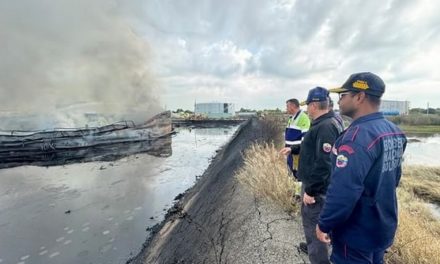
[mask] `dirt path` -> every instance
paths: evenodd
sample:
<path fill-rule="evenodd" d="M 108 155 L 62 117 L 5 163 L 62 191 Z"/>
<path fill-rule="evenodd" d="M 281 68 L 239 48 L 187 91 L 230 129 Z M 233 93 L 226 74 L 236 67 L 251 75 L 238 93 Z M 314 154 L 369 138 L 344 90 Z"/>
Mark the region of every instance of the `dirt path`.
<path fill-rule="evenodd" d="M 155 228 L 153 236 L 146 242 L 144 250 L 134 259 L 129 263 L 277 263 L 306 263 L 306 256 L 299 253 L 296 246 L 303 238 L 300 223 L 278 207 L 266 201 L 258 199 L 238 183 L 234 177 L 235 170 L 239 168 L 243 161 L 241 154 L 243 150 L 253 142 L 263 138 L 263 133 L 260 122 L 253 118 L 242 126 L 228 144 L 219 151 L 216 157 L 195 186 L 185 193 L 184 197 L 170 210 L 164 222 Z"/>

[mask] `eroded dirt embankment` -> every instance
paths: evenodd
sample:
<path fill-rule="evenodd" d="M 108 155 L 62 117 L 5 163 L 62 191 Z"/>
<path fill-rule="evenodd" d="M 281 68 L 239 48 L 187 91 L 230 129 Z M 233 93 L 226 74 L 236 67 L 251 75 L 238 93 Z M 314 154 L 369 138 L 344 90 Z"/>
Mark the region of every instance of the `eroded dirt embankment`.
<path fill-rule="evenodd" d="M 304 256 L 298 253 L 295 246 L 302 238 L 299 222 L 284 212 L 278 207 L 263 200 L 258 199 L 238 183 L 234 177 L 235 170 L 239 168 L 243 161 L 242 154 L 243 150 L 255 141 L 263 141 L 265 137 L 261 122 L 256 119 L 252 119 L 243 124 L 228 144 L 221 149 L 196 185 L 185 193 L 179 202 L 169 211 L 165 220 L 159 225 L 154 228 L 152 237 L 146 242 L 145 247 L 140 254 L 129 262 L 138 264 L 143 263 L 305 263 Z"/>

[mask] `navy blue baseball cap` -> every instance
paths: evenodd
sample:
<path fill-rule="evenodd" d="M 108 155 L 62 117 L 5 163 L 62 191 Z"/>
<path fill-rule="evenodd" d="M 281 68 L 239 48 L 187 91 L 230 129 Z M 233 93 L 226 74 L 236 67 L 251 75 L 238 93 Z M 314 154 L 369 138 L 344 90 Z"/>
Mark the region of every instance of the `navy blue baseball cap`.
<path fill-rule="evenodd" d="M 349 92 L 347 91 L 358 92 L 364 92 L 367 94 L 379 97 L 381 97 L 385 91 L 385 84 L 381 78 L 375 74 L 370 72 L 363 72 L 357 73 L 352 74 L 342 86 L 338 88 L 330 89 L 329 92 L 336 93 Z"/>
<path fill-rule="evenodd" d="M 300 104 L 303 105 L 307 105 L 312 102 L 319 102 L 328 100 L 329 95 L 329 91 L 327 89 L 318 86 L 310 90 L 309 91 L 306 101 L 304 101 Z"/>

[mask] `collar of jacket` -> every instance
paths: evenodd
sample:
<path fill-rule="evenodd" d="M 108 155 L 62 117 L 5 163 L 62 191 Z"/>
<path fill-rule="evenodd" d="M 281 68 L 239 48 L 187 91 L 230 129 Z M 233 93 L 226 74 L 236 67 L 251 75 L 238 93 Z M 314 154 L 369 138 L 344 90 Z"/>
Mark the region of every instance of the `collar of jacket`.
<path fill-rule="evenodd" d="M 312 121 L 312 125 L 316 125 L 317 124 L 323 120 L 329 118 L 334 117 L 334 113 L 333 112 L 329 112 L 320 116 L 316 119 Z"/>
<path fill-rule="evenodd" d="M 367 114 L 369 115 L 362 116 L 358 118 L 351 123 L 350 127 L 358 125 L 358 124 L 366 122 L 371 120 L 378 119 L 383 119 L 384 117 L 383 113 L 381 112 L 374 112 L 376 113 Z"/>

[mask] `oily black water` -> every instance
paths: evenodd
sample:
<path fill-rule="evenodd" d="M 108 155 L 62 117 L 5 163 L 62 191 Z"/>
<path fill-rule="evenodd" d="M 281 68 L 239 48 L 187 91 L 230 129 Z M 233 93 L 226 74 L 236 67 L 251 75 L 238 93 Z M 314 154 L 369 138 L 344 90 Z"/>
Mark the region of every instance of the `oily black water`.
<path fill-rule="evenodd" d="M 228 141 L 236 130 L 237 126 L 218 128 L 177 128 L 177 134 L 172 137 L 172 155 L 168 157 L 157 157 L 146 154 L 136 154 L 112 162 L 91 162 L 49 167 L 24 166 L 0 170 L 0 263 L 68 263 L 124 263 L 131 257 L 137 254 L 149 234 L 146 229 L 161 221 L 167 209 L 172 206 L 174 197 L 192 186 L 207 167 L 218 149 Z"/>

